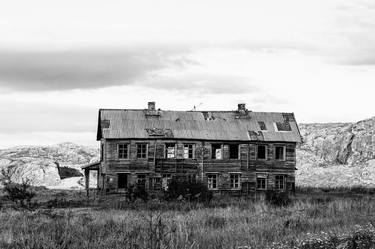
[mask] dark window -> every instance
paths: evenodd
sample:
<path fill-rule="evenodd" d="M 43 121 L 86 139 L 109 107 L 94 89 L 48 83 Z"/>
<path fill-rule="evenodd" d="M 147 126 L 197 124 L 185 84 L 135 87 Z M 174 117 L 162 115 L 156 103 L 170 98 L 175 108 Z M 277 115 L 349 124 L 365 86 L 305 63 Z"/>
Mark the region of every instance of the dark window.
<path fill-rule="evenodd" d="M 285 186 L 284 187 L 285 176 L 283 175 L 276 175 L 275 178 L 275 188 L 278 190 L 284 190 Z"/>
<path fill-rule="evenodd" d="M 100 157 L 100 161 L 103 161 L 104 159 L 104 146 L 105 145 L 101 144 L 101 149 L 100 154 L 101 152 Z"/>
<path fill-rule="evenodd" d="M 240 187 L 240 174 L 230 174 L 230 187 L 233 189 L 239 189 Z"/>
<path fill-rule="evenodd" d="M 239 157 L 239 145 L 237 144 L 231 145 L 233 144 L 229 145 L 229 158 L 232 159 L 238 159 Z"/>
<path fill-rule="evenodd" d="M 137 144 L 137 158 L 147 158 L 147 144 Z"/>
<path fill-rule="evenodd" d="M 264 177 L 258 177 L 257 180 L 257 189 L 261 190 L 265 190 L 266 188 L 266 178 Z"/>
<path fill-rule="evenodd" d="M 268 148 L 264 145 L 258 145 L 257 148 L 257 158 L 260 159 L 266 159 L 266 148 Z"/>
<path fill-rule="evenodd" d="M 259 121 L 258 123 L 260 127 L 261 130 L 267 130 L 266 124 L 262 121 Z"/>
<path fill-rule="evenodd" d="M 275 159 L 280 160 L 285 160 L 285 147 L 283 146 L 276 146 L 275 149 Z"/>
<path fill-rule="evenodd" d="M 118 144 L 118 158 L 120 159 L 124 159 L 128 158 L 128 144 Z"/>
<path fill-rule="evenodd" d="M 221 144 L 212 144 L 212 159 L 222 159 L 222 153 Z"/>
<path fill-rule="evenodd" d="M 217 174 L 208 174 L 207 177 L 208 185 L 208 189 L 217 189 Z"/>
<path fill-rule="evenodd" d="M 193 144 L 185 144 L 184 147 L 184 158 L 186 159 L 193 158 Z"/>
<path fill-rule="evenodd" d="M 176 155 L 175 151 L 176 150 L 175 148 L 175 144 L 173 143 L 167 143 L 166 146 L 166 158 L 175 158 L 175 153 Z"/>

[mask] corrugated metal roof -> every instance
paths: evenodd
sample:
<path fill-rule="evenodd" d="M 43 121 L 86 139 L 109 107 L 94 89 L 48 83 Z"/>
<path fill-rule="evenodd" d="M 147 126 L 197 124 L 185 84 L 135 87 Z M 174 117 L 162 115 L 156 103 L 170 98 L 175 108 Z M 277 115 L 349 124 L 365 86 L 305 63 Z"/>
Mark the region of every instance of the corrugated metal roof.
<path fill-rule="evenodd" d="M 261 112 L 247 112 L 241 114 L 235 111 L 157 111 L 149 114 L 147 110 L 107 109 L 99 109 L 98 132 L 98 141 L 102 138 L 112 139 L 119 138 L 146 138 L 155 137 L 155 133 L 159 137 L 163 135 L 163 131 L 169 132 L 167 137 L 173 137 L 179 139 L 229 140 L 241 140 L 245 141 L 254 140 L 254 136 L 250 137 L 249 132 L 256 132 L 260 135 L 257 140 L 266 141 L 301 142 L 301 138 L 298 127 L 293 114 L 289 113 Z M 275 127 L 275 122 L 289 122 L 292 131 L 277 131 Z M 265 123 L 267 130 L 262 132 L 258 120 Z M 109 123 L 109 128 L 104 128 Z M 102 122 L 105 126 L 101 126 Z"/>

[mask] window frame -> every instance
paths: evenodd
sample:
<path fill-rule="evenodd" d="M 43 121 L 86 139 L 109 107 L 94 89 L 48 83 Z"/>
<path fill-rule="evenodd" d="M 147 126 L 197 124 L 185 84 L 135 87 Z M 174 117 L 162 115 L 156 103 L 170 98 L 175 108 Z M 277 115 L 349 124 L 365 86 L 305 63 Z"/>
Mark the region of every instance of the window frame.
<path fill-rule="evenodd" d="M 143 181 L 142 185 L 145 189 L 146 188 L 147 178 L 146 174 L 137 174 L 137 180 L 136 178 L 137 182 L 137 186 L 140 186 L 141 185 L 140 181 L 140 179 L 142 179 L 141 181 Z M 142 176 L 144 177 L 139 177 Z"/>
<path fill-rule="evenodd" d="M 223 160 L 223 144 L 221 143 L 211 143 L 211 159 L 214 160 Z M 212 145 L 220 145 L 221 154 L 221 158 L 216 158 L 216 149 L 219 149 L 215 147 L 215 152 L 214 150 L 214 146 Z"/>
<path fill-rule="evenodd" d="M 216 173 L 206 173 L 207 181 L 207 186 L 209 190 L 218 190 L 218 174 Z M 214 176 L 215 183 L 215 187 L 213 187 L 213 179 L 210 182 L 210 178 L 214 178 L 212 177 Z"/>
<path fill-rule="evenodd" d="M 164 158 L 169 159 L 176 159 L 177 155 L 177 145 L 176 143 L 165 143 L 164 146 Z M 172 147 L 174 147 L 174 153 L 173 157 L 168 157 L 168 148 L 171 148 L 172 146 L 167 146 L 169 145 L 173 145 L 171 144 L 175 145 Z"/>
<path fill-rule="evenodd" d="M 230 173 L 229 174 L 230 184 L 230 188 L 233 190 L 240 190 L 241 188 L 241 173 L 236 172 L 232 172 Z M 234 183 L 233 185 L 233 181 L 232 176 L 236 176 L 238 177 L 237 181 L 238 180 L 237 184 L 238 184 L 237 188 Z"/>
<path fill-rule="evenodd" d="M 268 146 L 266 145 L 257 145 L 256 150 L 256 159 L 259 160 L 267 160 L 268 158 Z M 259 158 L 259 147 L 261 146 L 265 147 L 265 157 L 263 158 Z"/>
<path fill-rule="evenodd" d="M 275 145 L 274 150 L 274 154 L 275 160 L 281 161 L 285 161 L 286 159 L 286 146 L 284 145 Z M 277 148 L 282 148 L 283 152 L 281 153 L 283 153 L 283 157 L 281 158 L 277 158 Z"/>
<path fill-rule="evenodd" d="M 259 190 L 267 190 L 268 187 L 267 184 L 268 186 L 267 181 L 267 177 L 265 176 L 257 176 L 256 179 L 256 189 Z M 264 180 L 264 188 L 259 188 L 258 183 L 258 178 L 260 181 L 260 179 Z"/>
<path fill-rule="evenodd" d="M 279 175 L 275 175 L 275 189 L 278 190 L 285 190 L 286 184 L 286 176 L 281 174 L 277 174 Z M 277 178 L 280 177 L 282 178 L 282 181 L 279 181 L 281 180 Z M 284 188 L 280 188 L 280 187 L 282 183 L 282 187 Z"/>
<path fill-rule="evenodd" d="M 184 150 L 183 154 L 183 158 L 186 159 L 194 159 L 195 157 L 195 152 L 194 154 L 195 149 L 194 151 L 195 144 L 187 143 L 185 144 L 183 144 L 183 150 Z M 188 151 L 187 156 L 189 157 L 185 157 L 186 153 L 185 155 L 185 149 L 186 145 L 188 147 Z M 190 155 L 190 145 L 191 147 L 191 158 Z"/>
<path fill-rule="evenodd" d="M 136 145 L 137 151 L 136 158 L 139 159 L 147 159 L 148 157 L 148 143 L 137 143 Z M 139 151 L 139 146 L 143 146 L 141 145 L 145 145 L 146 149 L 145 147 L 145 157 L 139 157 L 139 153 L 138 149 Z M 141 150 L 141 155 L 143 154 Z"/>
<path fill-rule="evenodd" d="M 129 159 L 129 143 L 118 143 L 117 146 L 117 159 L 120 160 L 125 160 Z M 120 157 L 120 146 L 125 146 L 126 148 L 126 156 L 124 157 Z"/>

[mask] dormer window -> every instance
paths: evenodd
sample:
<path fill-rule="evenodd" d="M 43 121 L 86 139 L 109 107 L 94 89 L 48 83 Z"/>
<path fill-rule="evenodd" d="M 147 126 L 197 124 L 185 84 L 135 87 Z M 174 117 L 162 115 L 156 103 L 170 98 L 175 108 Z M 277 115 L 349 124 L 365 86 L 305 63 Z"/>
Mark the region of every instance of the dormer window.
<path fill-rule="evenodd" d="M 258 121 L 258 122 L 260 129 L 260 130 L 264 131 L 267 130 L 266 124 L 262 121 Z"/>

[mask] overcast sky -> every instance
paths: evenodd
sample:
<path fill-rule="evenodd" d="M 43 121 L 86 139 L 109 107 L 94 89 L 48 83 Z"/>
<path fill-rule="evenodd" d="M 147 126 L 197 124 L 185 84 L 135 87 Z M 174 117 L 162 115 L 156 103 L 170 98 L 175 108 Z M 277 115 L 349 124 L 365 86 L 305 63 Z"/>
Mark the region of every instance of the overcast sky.
<path fill-rule="evenodd" d="M 234 110 L 239 102 L 246 103 L 248 109 L 255 111 L 273 111 L 294 112 L 298 122 L 351 122 L 375 116 L 375 2 L 371 0 L 270 0 L 256 1 L 244 0 L 124 1 L 67 0 L 63 1 L 43 0 L 23 1 L 11 0 L 0 3 L 0 148 L 18 145 L 39 144 L 50 144 L 68 141 L 90 145 L 97 145 L 95 138 L 98 108 L 145 108 L 148 101 L 156 101 L 157 109 L 190 110 L 195 106 L 200 110 Z"/>

